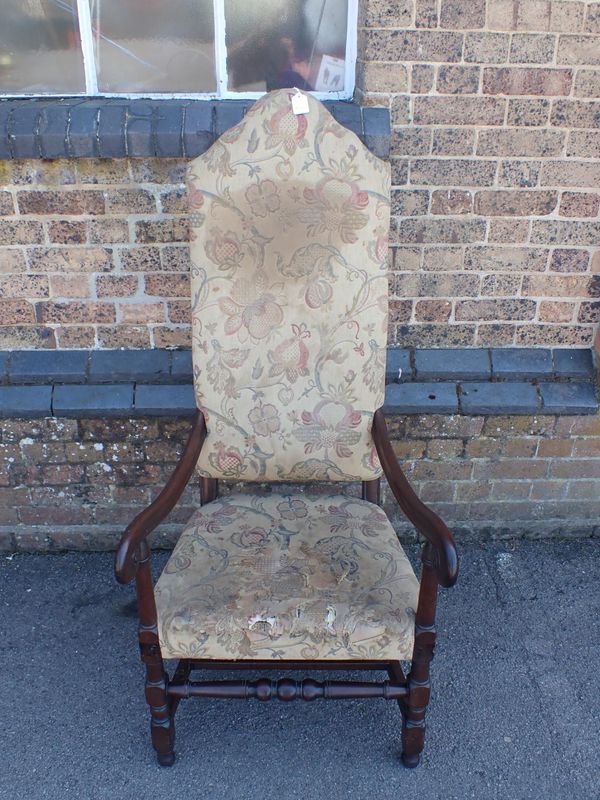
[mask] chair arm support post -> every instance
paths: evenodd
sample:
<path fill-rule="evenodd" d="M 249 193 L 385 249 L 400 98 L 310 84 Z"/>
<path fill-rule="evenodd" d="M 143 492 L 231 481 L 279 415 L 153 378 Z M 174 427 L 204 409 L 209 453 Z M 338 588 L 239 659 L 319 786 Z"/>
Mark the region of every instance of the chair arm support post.
<path fill-rule="evenodd" d="M 145 554 L 140 552 L 140 546 L 146 538 L 167 516 L 179 500 L 192 475 L 207 433 L 204 418 L 201 411 L 197 410 L 193 418 L 190 434 L 178 463 L 164 488 L 150 505 L 134 518 L 125 531 L 121 539 L 115 555 L 115 576 L 120 583 L 129 583 L 135 576 L 140 562 L 144 560 Z"/>
<path fill-rule="evenodd" d="M 454 585 L 458 576 L 458 558 L 453 536 L 443 521 L 419 499 L 410 485 L 399 465 L 392 447 L 383 411 L 379 409 L 374 413 L 372 434 L 376 449 L 385 475 L 391 490 L 404 514 L 423 536 L 431 546 L 430 559 L 440 585 L 447 587 Z"/>

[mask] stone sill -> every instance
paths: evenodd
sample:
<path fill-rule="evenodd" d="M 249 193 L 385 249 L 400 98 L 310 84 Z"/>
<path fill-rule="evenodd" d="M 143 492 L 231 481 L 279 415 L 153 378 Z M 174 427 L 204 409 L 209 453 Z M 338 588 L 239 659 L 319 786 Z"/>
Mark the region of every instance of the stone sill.
<path fill-rule="evenodd" d="M 592 351 L 567 349 L 499 349 L 388 350 L 387 383 L 384 410 L 389 415 L 425 414 L 462 414 L 467 415 L 594 414 L 598 412 Z M 190 351 L 148 350 L 97 351 L 0 351 L 0 417 L 10 418 L 61 417 L 105 417 L 188 416 L 195 410 Z"/>
<path fill-rule="evenodd" d="M 154 157 L 174 157 L 193 158 L 204 152 L 225 131 L 239 122 L 254 100 L 134 100 L 107 98 L 0 99 L 0 159 L 32 159 Z M 354 132 L 375 155 L 384 158 L 389 156 L 391 137 L 390 113 L 388 108 L 363 107 L 354 102 L 326 101 L 326 106 L 338 122 Z"/>

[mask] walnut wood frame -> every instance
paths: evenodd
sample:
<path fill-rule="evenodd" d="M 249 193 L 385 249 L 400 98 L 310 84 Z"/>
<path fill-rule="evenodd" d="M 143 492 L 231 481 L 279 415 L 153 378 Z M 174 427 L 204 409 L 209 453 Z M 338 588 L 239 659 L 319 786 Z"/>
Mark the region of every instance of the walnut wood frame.
<path fill-rule="evenodd" d="M 156 609 L 150 565 L 151 553 L 147 537 L 175 506 L 192 476 L 207 432 L 203 415 L 199 410 L 195 411 L 189 437 L 176 468 L 164 488 L 153 502 L 132 521 L 125 531 L 116 552 L 115 571 L 118 582 L 128 583 L 135 578 L 139 615 L 139 642 L 142 660 L 146 667 L 145 696 L 151 712 L 151 738 L 160 765 L 167 766 L 174 764 L 175 713 L 181 699 L 190 696 L 268 700 L 274 697 L 283 701 L 375 697 L 398 700 L 402 716 L 402 760 L 406 767 L 417 767 L 424 746 L 425 716 L 430 694 L 429 673 L 436 639 L 435 618 L 438 585 L 449 587 L 456 582 L 458 571 L 457 553 L 452 535 L 442 520 L 417 497 L 398 464 L 389 437 L 383 412 L 380 408 L 374 415 L 372 434 L 385 477 L 401 509 L 425 539 L 422 555 L 422 569 L 415 623 L 415 640 L 411 670 L 405 676 L 400 662 L 364 661 L 246 661 L 180 660 L 171 678 L 167 675 L 159 644 Z M 390 679 L 381 683 L 357 681 L 324 681 L 262 678 L 254 681 L 191 681 L 190 672 L 201 669 L 336 670 L 386 670 Z M 201 478 L 201 504 L 212 502 L 218 495 L 218 480 Z M 378 505 L 380 497 L 380 481 L 363 481 L 362 498 Z"/>

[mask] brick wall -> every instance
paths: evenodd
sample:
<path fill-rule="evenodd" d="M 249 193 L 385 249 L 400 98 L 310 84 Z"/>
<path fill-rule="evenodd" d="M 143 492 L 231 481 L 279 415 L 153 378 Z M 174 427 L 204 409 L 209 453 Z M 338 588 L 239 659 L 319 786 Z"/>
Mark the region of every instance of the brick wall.
<path fill-rule="evenodd" d="M 600 310 L 600 3 L 572 0 L 362 0 L 358 48 L 358 96 L 362 103 L 389 106 L 393 123 L 392 156 L 394 183 L 391 257 L 393 298 L 390 341 L 407 346 L 592 346 Z M 0 161 L 0 348 L 185 346 L 190 344 L 187 235 L 183 189 L 184 159 L 92 159 Z"/>
<path fill-rule="evenodd" d="M 389 423 L 397 455 L 420 496 L 441 513 L 460 540 L 505 537 L 560 537 L 600 535 L 600 418 L 591 416 L 531 416 L 527 417 L 434 415 L 390 418 Z M 0 550 L 109 549 L 115 545 L 125 525 L 151 500 L 172 470 L 189 429 L 189 420 L 138 419 L 134 420 L 50 419 L 4 421 L 0 444 L 0 545 Z M 159 546 L 172 543 L 199 502 L 198 487 L 193 481 L 175 510 L 153 539 Z M 399 514 L 396 504 L 384 492 L 384 503 L 404 541 L 414 539 L 414 531 Z"/>
<path fill-rule="evenodd" d="M 419 346 L 496 345 L 591 345 L 600 313 L 600 255 L 594 253 L 600 242 L 600 3 L 568 0 L 368 0 L 362 4 L 358 48 L 358 87 L 363 103 L 390 106 L 393 121 L 392 162 L 395 188 L 392 233 L 394 312 L 393 341 Z"/>

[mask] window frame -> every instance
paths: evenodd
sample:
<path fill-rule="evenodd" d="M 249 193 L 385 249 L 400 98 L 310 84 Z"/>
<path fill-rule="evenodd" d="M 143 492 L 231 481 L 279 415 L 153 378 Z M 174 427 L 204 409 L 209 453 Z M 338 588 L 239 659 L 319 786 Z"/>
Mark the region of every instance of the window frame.
<path fill-rule="evenodd" d="M 227 89 L 227 57 L 225 39 L 225 0 L 212 0 L 215 17 L 215 44 L 216 92 L 185 93 L 129 92 L 114 93 L 99 91 L 97 80 L 89 0 L 76 0 L 86 88 L 85 92 L 44 92 L 9 94 L 0 92 L 0 98 L 5 99 L 32 98 L 53 98 L 70 97 L 93 98 L 172 100 L 256 100 L 266 93 L 262 91 L 237 92 Z M 358 15 L 358 0 L 347 0 L 348 4 L 344 88 L 337 92 L 311 92 L 312 95 L 321 100 L 339 101 L 352 99 L 355 87 L 355 74 L 357 55 Z"/>

